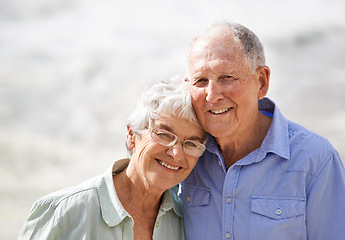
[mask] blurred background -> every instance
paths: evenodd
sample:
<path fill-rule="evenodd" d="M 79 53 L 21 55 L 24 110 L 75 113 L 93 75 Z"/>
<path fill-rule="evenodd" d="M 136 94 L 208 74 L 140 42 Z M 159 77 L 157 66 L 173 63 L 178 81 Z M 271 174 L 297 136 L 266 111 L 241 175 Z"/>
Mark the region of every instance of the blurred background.
<path fill-rule="evenodd" d="M 34 201 L 43 195 L 62 188 L 75 185 L 86 179 L 102 173 L 114 160 L 127 156 L 125 148 L 125 122 L 143 88 L 154 81 L 165 79 L 177 74 L 183 77 L 185 70 L 186 51 L 192 36 L 205 26 L 219 20 L 237 21 L 248 27 L 258 35 L 265 47 L 267 63 L 271 68 L 271 85 L 268 97 L 273 99 L 286 117 L 326 137 L 337 148 L 344 161 L 345 155 L 345 1 L 341 0 L 264 0 L 260 1 L 248 0 L 237 1 L 231 0 L 164 0 L 129 0 L 125 1 L 113 0 L 0 0 L 0 182 L 0 239 L 16 239 Z"/>

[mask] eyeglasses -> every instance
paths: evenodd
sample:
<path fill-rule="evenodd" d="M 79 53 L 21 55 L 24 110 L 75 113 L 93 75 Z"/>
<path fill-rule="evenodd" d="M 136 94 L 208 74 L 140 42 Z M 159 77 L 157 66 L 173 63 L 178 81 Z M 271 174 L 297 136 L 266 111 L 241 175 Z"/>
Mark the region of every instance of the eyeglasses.
<path fill-rule="evenodd" d="M 160 144 L 164 146 L 171 147 L 175 145 L 179 139 L 176 135 L 166 130 L 157 128 L 153 128 L 149 129 L 151 137 L 155 142 Z M 205 145 L 197 141 L 191 140 L 183 140 L 185 141 L 180 141 L 182 145 L 184 152 L 190 156 L 199 157 L 203 154 L 206 148 Z"/>

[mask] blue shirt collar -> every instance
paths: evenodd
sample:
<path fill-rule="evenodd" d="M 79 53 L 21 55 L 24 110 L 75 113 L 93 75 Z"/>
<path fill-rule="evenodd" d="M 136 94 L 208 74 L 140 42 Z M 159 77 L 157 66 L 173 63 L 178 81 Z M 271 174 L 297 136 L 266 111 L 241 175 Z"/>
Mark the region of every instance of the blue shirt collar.
<path fill-rule="evenodd" d="M 273 153 L 282 157 L 286 159 L 290 159 L 289 135 L 289 128 L 287 119 L 283 116 L 278 108 L 274 103 L 274 102 L 267 98 L 265 98 L 259 101 L 259 109 L 264 111 L 268 111 L 273 113 L 273 117 L 271 125 L 267 134 L 260 148 L 266 153 Z"/>
<path fill-rule="evenodd" d="M 265 156 L 269 153 L 273 153 L 278 155 L 286 159 L 290 159 L 289 139 L 288 126 L 288 122 L 286 118 L 282 115 L 279 109 L 275 106 L 274 102 L 267 98 L 263 98 L 265 99 L 259 100 L 259 110 L 265 114 L 269 116 L 273 116 L 272 123 L 260 148 L 255 150 L 244 158 L 237 162 L 236 165 L 246 165 L 254 162 L 258 162 L 263 160 Z M 223 159 L 221 153 L 220 148 L 215 138 L 211 135 L 208 136 L 208 141 L 206 144 L 206 150 L 218 156 L 218 158 Z M 255 157 L 252 156 L 255 155 Z"/>

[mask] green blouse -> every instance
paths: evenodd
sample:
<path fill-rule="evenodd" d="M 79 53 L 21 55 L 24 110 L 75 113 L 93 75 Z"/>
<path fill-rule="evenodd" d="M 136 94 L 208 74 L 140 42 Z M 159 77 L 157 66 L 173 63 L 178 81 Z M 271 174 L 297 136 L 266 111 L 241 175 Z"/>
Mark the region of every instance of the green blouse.
<path fill-rule="evenodd" d="M 89 180 L 77 186 L 55 192 L 44 197 L 35 202 L 30 212 L 29 216 L 22 229 L 18 239 L 43 239 L 76 240 L 120 239 L 129 240 L 133 239 L 133 229 L 134 222 L 132 218 L 123 207 L 117 196 L 114 186 L 112 175 L 123 171 L 129 163 L 129 159 L 123 159 L 115 162 L 104 174 Z M 168 240 L 181 240 L 185 239 L 180 202 L 177 196 L 177 187 L 164 192 L 159 212 L 157 216 L 156 222 L 153 234 L 153 239 L 157 240 L 161 239 Z"/>

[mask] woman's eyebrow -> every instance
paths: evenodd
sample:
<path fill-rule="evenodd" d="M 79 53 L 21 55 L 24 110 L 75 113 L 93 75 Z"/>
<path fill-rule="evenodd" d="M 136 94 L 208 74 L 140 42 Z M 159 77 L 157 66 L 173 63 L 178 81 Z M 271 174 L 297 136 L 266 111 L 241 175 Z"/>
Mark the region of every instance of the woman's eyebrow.
<path fill-rule="evenodd" d="M 161 123 L 157 123 L 159 124 L 155 125 L 155 127 L 162 128 L 163 129 L 171 132 L 174 133 L 173 129 L 172 129 L 167 125 Z"/>
<path fill-rule="evenodd" d="M 201 140 L 203 139 L 197 136 L 193 136 L 189 138 L 186 139 L 191 140 L 196 140 L 202 143 L 203 141 Z"/>
<path fill-rule="evenodd" d="M 159 123 L 156 125 L 154 126 L 168 131 L 175 134 L 176 136 L 176 134 L 173 130 L 172 128 L 171 128 L 167 125 L 160 123 Z M 192 137 L 184 138 L 184 140 L 188 139 L 186 140 L 196 140 L 202 142 L 202 138 L 201 138 L 197 136 L 190 136 Z"/>

